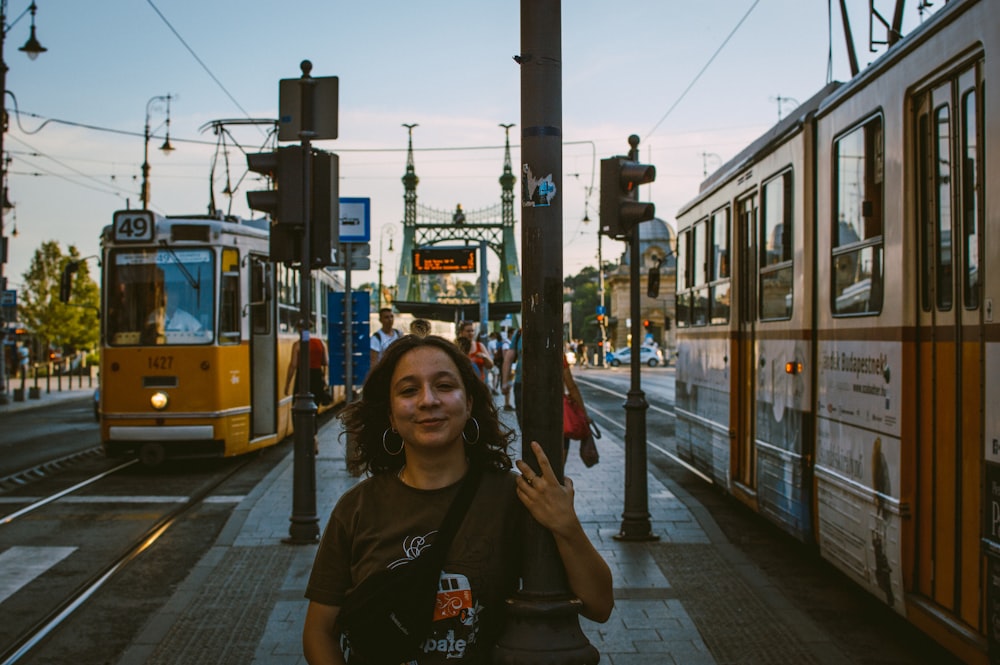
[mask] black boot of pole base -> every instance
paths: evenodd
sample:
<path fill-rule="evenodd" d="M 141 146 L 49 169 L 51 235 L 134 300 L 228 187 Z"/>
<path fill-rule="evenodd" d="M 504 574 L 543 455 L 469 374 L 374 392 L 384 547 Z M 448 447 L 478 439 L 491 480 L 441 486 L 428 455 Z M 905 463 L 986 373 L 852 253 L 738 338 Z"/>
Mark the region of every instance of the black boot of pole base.
<path fill-rule="evenodd" d="M 317 407 L 313 400 L 311 393 L 297 393 L 293 404 L 294 442 L 293 483 L 293 510 L 290 518 L 289 537 L 282 540 L 283 543 L 295 545 L 316 544 L 319 539 L 318 518 L 316 514 L 315 467 L 315 454 L 314 441 L 316 434 L 316 421 Z"/>
<path fill-rule="evenodd" d="M 579 625 L 580 601 L 572 598 L 546 599 L 519 593 L 507 601 L 507 625 L 501 638 L 493 652 L 493 665 L 596 665 L 601 658 L 596 648 L 590 644 Z"/>

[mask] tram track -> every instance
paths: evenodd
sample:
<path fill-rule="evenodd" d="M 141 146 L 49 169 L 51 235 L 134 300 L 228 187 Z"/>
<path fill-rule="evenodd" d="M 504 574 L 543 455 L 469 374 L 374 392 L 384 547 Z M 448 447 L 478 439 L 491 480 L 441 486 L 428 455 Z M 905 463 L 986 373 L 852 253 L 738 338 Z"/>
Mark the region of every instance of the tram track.
<path fill-rule="evenodd" d="M 43 640 L 57 630 L 61 624 L 83 607 L 90 598 L 112 580 L 141 555 L 149 550 L 170 528 L 179 523 L 184 516 L 203 504 L 213 492 L 252 462 L 255 456 L 249 455 L 233 462 L 223 473 L 215 474 L 207 481 L 188 494 L 184 501 L 158 518 L 136 538 L 127 543 L 116 556 L 85 577 L 70 593 L 66 594 L 5 646 L 0 656 L 0 665 L 11 665 L 24 661 Z M 0 520 L 5 530 L 16 520 L 45 507 L 59 502 L 59 500 L 120 472 L 133 465 L 133 461 L 92 477 L 67 489 L 33 502 L 24 508 Z"/>

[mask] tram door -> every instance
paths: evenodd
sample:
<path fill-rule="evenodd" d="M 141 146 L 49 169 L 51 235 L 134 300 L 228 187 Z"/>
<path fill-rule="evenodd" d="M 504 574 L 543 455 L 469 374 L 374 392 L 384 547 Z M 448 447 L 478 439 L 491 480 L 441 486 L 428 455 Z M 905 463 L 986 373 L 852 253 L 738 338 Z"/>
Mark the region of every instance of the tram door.
<path fill-rule="evenodd" d="M 982 104 L 981 62 L 920 95 L 915 101 L 919 177 L 917 189 L 920 248 L 920 283 L 917 340 L 918 383 L 917 426 L 917 546 L 914 584 L 920 593 L 974 626 L 979 626 L 982 575 L 980 547 L 983 383 L 982 250 Z"/>
<path fill-rule="evenodd" d="M 282 378 L 277 376 L 277 355 L 276 327 L 274 323 L 273 272 L 265 257 L 251 256 L 249 260 L 249 314 L 251 371 L 253 378 L 251 390 L 253 438 L 276 433 L 277 429 L 277 383 Z"/>
<path fill-rule="evenodd" d="M 756 487 L 756 404 L 757 342 L 756 338 L 758 253 L 757 248 L 757 236 L 758 205 L 756 193 L 737 201 L 740 282 L 737 305 L 739 328 L 736 343 L 736 370 L 733 375 L 732 403 L 737 411 L 733 420 L 735 424 L 732 454 L 732 476 L 736 484 L 753 493 Z"/>

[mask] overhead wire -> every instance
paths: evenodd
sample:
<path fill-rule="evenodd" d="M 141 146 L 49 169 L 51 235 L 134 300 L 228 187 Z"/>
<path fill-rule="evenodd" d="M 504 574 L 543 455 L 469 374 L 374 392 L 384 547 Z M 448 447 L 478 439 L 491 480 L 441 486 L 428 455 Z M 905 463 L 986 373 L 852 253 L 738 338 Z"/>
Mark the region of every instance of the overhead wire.
<path fill-rule="evenodd" d="M 208 67 L 163 14 L 152 0 L 147 0 L 147 2 L 170 30 L 198 63 L 239 110 L 248 118 L 250 118 L 249 114 Z"/>
<path fill-rule="evenodd" d="M 732 38 L 759 3 L 760 0 L 754 0 L 751 6 L 732 30 L 680 95 L 668 109 L 655 125 L 646 133 L 644 140 L 649 138 L 681 102 Z"/>

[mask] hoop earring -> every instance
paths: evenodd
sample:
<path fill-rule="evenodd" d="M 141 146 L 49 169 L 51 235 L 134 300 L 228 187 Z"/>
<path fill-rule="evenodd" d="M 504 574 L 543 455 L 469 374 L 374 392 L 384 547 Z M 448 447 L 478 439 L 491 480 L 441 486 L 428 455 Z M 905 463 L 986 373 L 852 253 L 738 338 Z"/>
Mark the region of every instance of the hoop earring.
<path fill-rule="evenodd" d="M 391 456 L 395 456 L 399 455 L 402 451 L 404 447 L 403 441 L 401 437 L 399 447 L 395 452 L 389 450 L 387 444 L 387 437 L 391 430 L 394 434 L 398 434 L 396 431 L 391 429 L 389 426 L 384 432 L 382 438 L 383 448 L 387 454 Z"/>
<path fill-rule="evenodd" d="M 474 424 L 476 428 L 476 434 L 474 439 L 470 439 L 467 435 L 463 427 L 462 436 L 466 444 L 471 445 L 475 445 L 479 441 L 481 434 L 481 430 L 478 421 L 474 417 L 470 417 L 470 418 L 466 425 L 470 422 Z"/>

